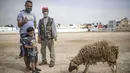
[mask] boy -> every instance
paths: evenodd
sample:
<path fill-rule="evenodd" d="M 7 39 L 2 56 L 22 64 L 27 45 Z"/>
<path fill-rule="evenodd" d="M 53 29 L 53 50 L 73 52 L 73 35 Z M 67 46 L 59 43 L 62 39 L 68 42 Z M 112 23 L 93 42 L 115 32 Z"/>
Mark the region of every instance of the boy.
<path fill-rule="evenodd" d="M 28 57 L 31 64 L 32 69 L 32 73 L 40 73 L 37 71 L 41 71 L 41 70 L 37 68 L 38 55 L 37 57 L 38 51 L 36 46 L 36 42 L 34 34 L 34 28 L 32 27 L 28 27 L 27 30 L 27 36 L 24 38 L 23 39 L 24 43 L 25 42 L 24 46 L 27 52 Z"/>

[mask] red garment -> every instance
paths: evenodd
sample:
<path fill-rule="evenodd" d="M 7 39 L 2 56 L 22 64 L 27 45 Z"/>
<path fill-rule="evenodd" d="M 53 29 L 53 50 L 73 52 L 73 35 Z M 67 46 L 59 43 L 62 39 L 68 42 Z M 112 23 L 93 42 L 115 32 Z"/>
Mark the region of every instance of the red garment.
<path fill-rule="evenodd" d="M 43 7 L 42 10 L 44 12 L 48 12 L 48 7 Z"/>

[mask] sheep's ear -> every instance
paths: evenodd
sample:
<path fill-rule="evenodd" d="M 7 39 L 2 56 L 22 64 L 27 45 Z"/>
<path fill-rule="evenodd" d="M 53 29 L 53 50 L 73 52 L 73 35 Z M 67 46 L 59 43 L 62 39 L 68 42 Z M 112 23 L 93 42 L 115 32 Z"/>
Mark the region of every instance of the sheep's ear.
<path fill-rule="evenodd" d="M 76 67 L 77 70 L 78 65 L 71 61 L 71 65 L 75 67 Z"/>
<path fill-rule="evenodd" d="M 78 66 L 78 65 L 73 62 L 71 62 L 72 65 L 76 67 L 77 70 Z"/>

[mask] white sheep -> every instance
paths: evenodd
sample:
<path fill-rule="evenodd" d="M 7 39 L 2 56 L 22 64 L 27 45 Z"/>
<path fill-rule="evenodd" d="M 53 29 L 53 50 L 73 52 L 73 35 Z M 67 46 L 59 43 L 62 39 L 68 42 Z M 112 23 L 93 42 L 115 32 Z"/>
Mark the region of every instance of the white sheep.
<path fill-rule="evenodd" d="M 86 45 L 81 49 L 77 55 L 78 56 L 76 56 L 70 61 L 69 70 L 68 68 L 69 72 L 71 72 L 76 69 L 78 73 L 78 66 L 82 64 L 86 65 L 85 66 L 85 69 L 83 73 L 88 73 L 88 71 L 89 65 L 96 64 L 98 62 L 107 62 L 110 67 L 112 71 L 112 73 L 116 73 L 117 69 L 116 61 L 118 57 L 118 46 L 115 46 L 112 42 L 103 40 L 104 41 L 99 41 L 92 44 Z"/>

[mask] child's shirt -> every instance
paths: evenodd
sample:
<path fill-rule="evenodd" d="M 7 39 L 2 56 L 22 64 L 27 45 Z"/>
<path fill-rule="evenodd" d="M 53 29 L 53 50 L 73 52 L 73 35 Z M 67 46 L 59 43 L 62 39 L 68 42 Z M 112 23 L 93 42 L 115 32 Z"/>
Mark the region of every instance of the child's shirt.
<path fill-rule="evenodd" d="M 33 37 L 28 36 L 24 38 L 23 39 L 24 43 L 25 41 L 25 45 L 32 46 L 36 43 L 35 38 Z M 36 56 L 37 52 L 36 48 L 26 48 L 28 53 L 28 55 L 32 56 Z"/>

